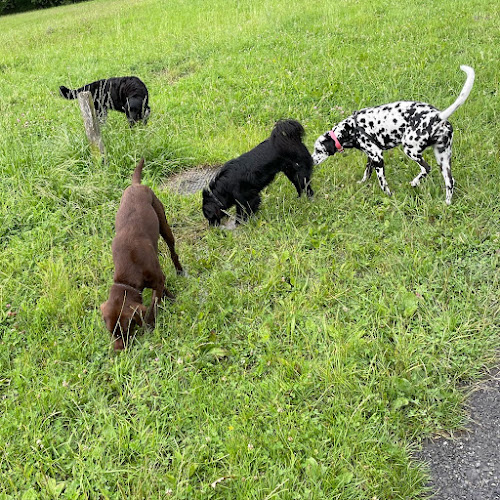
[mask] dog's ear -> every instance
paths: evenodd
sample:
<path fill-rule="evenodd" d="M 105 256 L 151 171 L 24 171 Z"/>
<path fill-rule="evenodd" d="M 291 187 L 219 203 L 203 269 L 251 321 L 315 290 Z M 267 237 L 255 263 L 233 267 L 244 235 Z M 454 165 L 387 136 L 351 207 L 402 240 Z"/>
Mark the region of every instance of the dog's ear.
<path fill-rule="evenodd" d="M 142 326 L 146 315 L 147 309 L 143 304 L 134 304 L 134 306 L 129 306 L 134 309 L 134 313 L 133 314 L 132 319 L 137 325 Z"/>
<path fill-rule="evenodd" d="M 346 120 L 346 121 L 343 122 L 343 129 L 339 131 L 339 134 L 345 136 L 346 136 L 353 133 L 353 130 L 354 132 L 356 128 L 354 123 L 350 123 L 352 122 Z"/>
<path fill-rule="evenodd" d="M 221 208 L 216 200 L 212 194 L 206 189 L 204 189 L 202 195 L 203 197 L 202 210 L 205 217 L 209 222 L 209 225 L 213 226 L 215 225 L 219 225 L 221 219 L 223 215 Z"/>
<path fill-rule="evenodd" d="M 112 334 L 115 329 L 118 319 L 117 315 L 115 311 L 111 306 L 108 300 L 100 305 L 101 315 L 102 313 L 102 318 L 105 323 L 106 327 Z"/>
<path fill-rule="evenodd" d="M 110 301 L 106 301 L 100 305 L 101 314 L 103 319 L 106 324 L 107 327 L 108 325 L 109 314 L 108 311 L 108 302 Z"/>

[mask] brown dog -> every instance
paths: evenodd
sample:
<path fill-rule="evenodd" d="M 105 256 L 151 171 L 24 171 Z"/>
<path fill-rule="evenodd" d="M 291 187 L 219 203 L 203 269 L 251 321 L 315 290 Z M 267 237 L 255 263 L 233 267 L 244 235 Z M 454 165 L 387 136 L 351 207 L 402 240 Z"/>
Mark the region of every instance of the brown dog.
<path fill-rule="evenodd" d="M 114 282 L 111 287 L 108 300 L 100 305 L 105 325 L 114 337 L 114 350 L 123 350 L 136 324 L 141 326 L 145 323 L 153 327 L 155 323 L 156 307 L 164 295 L 173 299 L 173 295 L 164 288 L 165 280 L 158 257 L 158 241 L 160 233 L 169 248 L 172 261 L 179 275 L 184 273 L 175 250 L 173 234 L 167 222 L 163 205 L 150 188 L 141 184 L 141 173 L 145 162 L 142 157 L 134 172 L 131 185 L 124 191 L 116 217 L 116 235 L 112 244 L 112 251 L 115 268 Z M 142 304 L 142 292 L 146 287 L 153 290 L 151 304 L 148 309 Z"/>

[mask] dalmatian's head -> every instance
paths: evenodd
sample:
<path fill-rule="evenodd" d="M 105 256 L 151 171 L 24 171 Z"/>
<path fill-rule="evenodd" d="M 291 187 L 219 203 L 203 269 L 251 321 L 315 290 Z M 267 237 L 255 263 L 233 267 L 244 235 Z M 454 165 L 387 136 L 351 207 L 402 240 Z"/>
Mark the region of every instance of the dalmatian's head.
<path fill-rule="evenodd" d="M 314 152 L 312 156 L 315 165 L 318 165 L 331 156 L 338 152 L 343 152 L 344 150 L 338 137 L 342 130 L 341 124 L 337 125 L 334 129 L 327 132 L 320 136 L 316 141 L 314 147 Z"/>

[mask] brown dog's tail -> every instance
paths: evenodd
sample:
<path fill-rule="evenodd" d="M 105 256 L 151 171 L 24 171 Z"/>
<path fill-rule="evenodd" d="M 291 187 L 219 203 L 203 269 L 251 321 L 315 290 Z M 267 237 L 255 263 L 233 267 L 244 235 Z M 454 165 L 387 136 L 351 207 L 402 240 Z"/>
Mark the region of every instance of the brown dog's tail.
<path fill-rule="evenodd" d="M 141 184 L 141 178 L 142 170 L 144 166 L 144 157 L 143 157 L 138 164 L 135 169 L 132 178 L 132 184 Z"/>

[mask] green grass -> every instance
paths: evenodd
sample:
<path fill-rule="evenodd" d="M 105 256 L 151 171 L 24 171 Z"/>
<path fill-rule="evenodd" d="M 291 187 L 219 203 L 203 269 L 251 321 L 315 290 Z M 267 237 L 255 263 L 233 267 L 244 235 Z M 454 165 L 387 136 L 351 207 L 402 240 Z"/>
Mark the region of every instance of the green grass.
<path fill-rule="evenodd" d="M 297 499 L 414 499 L 423 494 L 427 473 L 411 459 L 411 452 L 426 435 L 458 429 L 463 420 L 463 387 L 495 362 L 499 341 L 499 126 L 498 9 L 495 0 L 401 2 L 233 1 L 98 0 L 65 7 L 0 18 L 0 499 L 56 498 Z M 296 198 L 294 187 L 281 176 L 264 192 L 262 209 L 252 221 L 233 232 L 208 229 L 200 209 L 201 195 L 179 196 L 164 189 L 164 177 L 190 166 L 225 162 L 267 137 L 276 119 L 292 116 L 304 124 L 310 149 L 316 137 L 356 109 L 401 99 L 423 100 L 443 109 L 453 102 L 465 81 L 459 64 L 473 65 L 477 78 L 468 102 L 451 117 L 455 132 L 453 163 L 457 186 L 452 206 L 445 206 L 443 181 L 437 167 L 418 189 L 408 186 L 418 169 L 398 148 L 386 154 L 387 178 L 394 195 L 386 198 L 375 181 L 359 187 L 365 160 L 356 150 L 325 162 L 314 170 L 315 201 Z M 139 156 L 148 160 L 143 179 L 163 200 L 188 279 L 176 277 L 163 243 L 161 260 L 177 302 L 162 306 L 155 330 L 139 334 L 128 351 L 114 355 L 99 310 L 112 280 L 111 242 L 117 206 Z M 111 113 L 103 130 L 108 163 L 96 164 L 89 153 L 77 105 L 58 97 L 58 85 L 77 86 L 95 79 L 128 74 L 138 74 L 150 88 L 152 113 L 148 126 L 129 129 L 123 114 Z"/>

